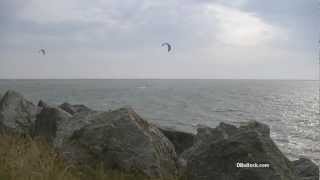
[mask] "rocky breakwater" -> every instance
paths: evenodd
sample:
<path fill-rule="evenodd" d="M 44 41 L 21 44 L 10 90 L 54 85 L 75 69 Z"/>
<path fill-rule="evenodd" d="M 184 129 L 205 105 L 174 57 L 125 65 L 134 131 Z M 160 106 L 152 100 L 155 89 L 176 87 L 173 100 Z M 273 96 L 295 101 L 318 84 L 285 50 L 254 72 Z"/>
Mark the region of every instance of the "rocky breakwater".
<path fill-rule="evenodd" d="M 195 142 L 193 146 L 182 153 L 179 159 L 181 172 L 190 180 L 277 180 L 319 180 L 319 168 L 311 161 L 296 161 L 292 162 L 285 157 L 270 137 L 270 130 L 267 125 L 252 121 L 238 128 L 232 125 L 222 123 L 216 128 L 203 127 L 198 129 Z"/>
<path fill-rule="evenodd" d="M 311 160 L 304 158 L 293 161 L 288 160 L 278 148 L 270 137 L 270 130 L 268 126 L 258 122 L 250 122 L 240 127 L 222 123 L 217 128 L 203 127 L 199 128 L 196 134 L 192 134 L 169 129 L 159 128 L 143 119 L 132 108 L 122 108 L 117 110 L 104 112 L 94 111 L 83 105 L 72 105 L 67 103 L 57 106 L 53 106 L 41 101 L 36 105 L 25 99 L 18 92 L 9 91 L 0 99 L 0 127 L 1 133 L 16 133 L 36 137 L 40 136 L 47 140 L 56 149 L 61 153 L 67 162 L 83 166 L 94 166 L 101 163 L 106 169 L 118 169 L 127 172 L 138 172 L 150 177 L 158 177 L 163 178 L 180 176 L 190 180 L 319 180 L 319 168 Z M 267 167 L 247 167 L 247 164 L 269 165 Z M 240 167 L 239 163 L 245 166 Z"/>

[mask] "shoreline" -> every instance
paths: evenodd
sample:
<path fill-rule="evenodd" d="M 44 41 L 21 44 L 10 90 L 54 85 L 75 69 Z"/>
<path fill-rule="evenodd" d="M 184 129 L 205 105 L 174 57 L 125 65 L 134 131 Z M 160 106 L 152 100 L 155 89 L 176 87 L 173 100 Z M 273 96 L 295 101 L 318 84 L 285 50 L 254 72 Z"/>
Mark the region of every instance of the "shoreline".
<path fill-rule="evenodd" d="M 254 121 L 239 127 L 223 123 L 214 128 L 204 126 L 197 129 L 197 135 L 168 129 L 162 129 L 141 118 L 132 108 L 122 108 L 111 111 L 94 111 L 84 105 L 73 105 L 66 103 L 56 106 L 49 105 L 40 100 L 37 106 L 25 99 L 19 93 L 12 91 L 7 91 L 0 102 L 0 131 L 5 132 L 11 132 L 44 138 L 56 149 L 64 155 L 65 160 L 72 164 L 91 164 L 98 161 L 103 160 L 107 169 L 111 167 L 125 171 L 137 170 L 150 177 L 166 177 L 180 175 L 186 176 L 190 179 L 195 180 L 205 175 L 208 179 L 235 178 L 239 177 L 248 178 L 265 179 L 266 175 L 273 177 L 277 173 L 281 180 L 297 179 L 310 175 L 310 167 L 312 170 L 312 178 L 319 178 L 319 167 L 306 158 L 294 161 L 288 160 L 278 148 L 270 137 L 270 130 L 267 125 Z M 256 168 L 237 168 L 236 163 L 258 163 L 265 164 L 267 161 L 271 168 L 263 170 Z M 212 175 L 212 168 L 221 173 Z M 220 167 L 221 162 L 226 166 Z"/>

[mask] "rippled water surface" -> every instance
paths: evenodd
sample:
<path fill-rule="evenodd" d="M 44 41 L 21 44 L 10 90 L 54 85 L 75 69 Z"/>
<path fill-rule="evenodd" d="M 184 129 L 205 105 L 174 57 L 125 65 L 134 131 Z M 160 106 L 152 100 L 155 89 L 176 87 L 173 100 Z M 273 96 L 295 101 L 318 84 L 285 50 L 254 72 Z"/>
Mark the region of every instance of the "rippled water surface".
<path fill-rule="evenodd" d="M 124 106 L 131 106 L 144 118 L 163 126 L 168 126 L 187 131 L 194 131 L 197 124 L 204 124 L 214 127 L 220 122 L 226 122 L 237 124 L 249 120 L 258 120 L 271 126 L 272 137 L 283 151 L 291 158 L 298 158 L 300 154 L 311 158 L 320 165 L 320 122 L 318 112 L 318 81 L 292 81 L 258 80 L 0 80 L 0 92 L 4 93 L 8 88 L 21 92 L 27 98 L 35 102 L 41 99 L 53 104 L 58 104 L 65 102 L 85 104 L 94 109 L 103 110 L 115 109 Z"/>

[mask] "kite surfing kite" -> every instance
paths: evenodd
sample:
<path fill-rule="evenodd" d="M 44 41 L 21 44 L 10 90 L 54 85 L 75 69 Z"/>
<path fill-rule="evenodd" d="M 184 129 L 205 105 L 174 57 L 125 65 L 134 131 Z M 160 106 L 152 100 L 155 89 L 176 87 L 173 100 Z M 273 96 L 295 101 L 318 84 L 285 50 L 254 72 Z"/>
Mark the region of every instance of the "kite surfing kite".
<path fill-rule="evenodd" d="M 165 42 L 167 43 L 164 43 L 161 45 L 162 47 L 167 46 L 167 49 L 169 53 L 172 49 L 172 47 L 169 43 Z"/>
<path fill-rule="evenodd" d="M 37 51 L 43 55 L 46 55 L 46 50 L 44 49 L 39 49 L 41 50 Z"/>

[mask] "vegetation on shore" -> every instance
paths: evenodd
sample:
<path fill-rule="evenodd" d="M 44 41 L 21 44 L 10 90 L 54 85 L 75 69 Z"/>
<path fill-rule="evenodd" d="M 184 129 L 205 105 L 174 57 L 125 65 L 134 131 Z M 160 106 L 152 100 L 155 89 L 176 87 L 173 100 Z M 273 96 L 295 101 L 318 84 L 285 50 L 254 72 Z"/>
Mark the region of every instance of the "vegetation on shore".
<path fill-rule="evenodd" d="M 41 139 L 33 139 L 29 137 L 24 137 L 13 135 L 0 135 L 0 180 L 89 180 L 145 180 L 150 179 L 141 175 L 135 174 L 125 174 L 125 173 L 113 170 L 107 171 L 100 166 L 94 169 L 86 168 L 81 168 L 67 165 L 55 150 Z M 178 178 L 173 179 L 177 180 Z"/>

